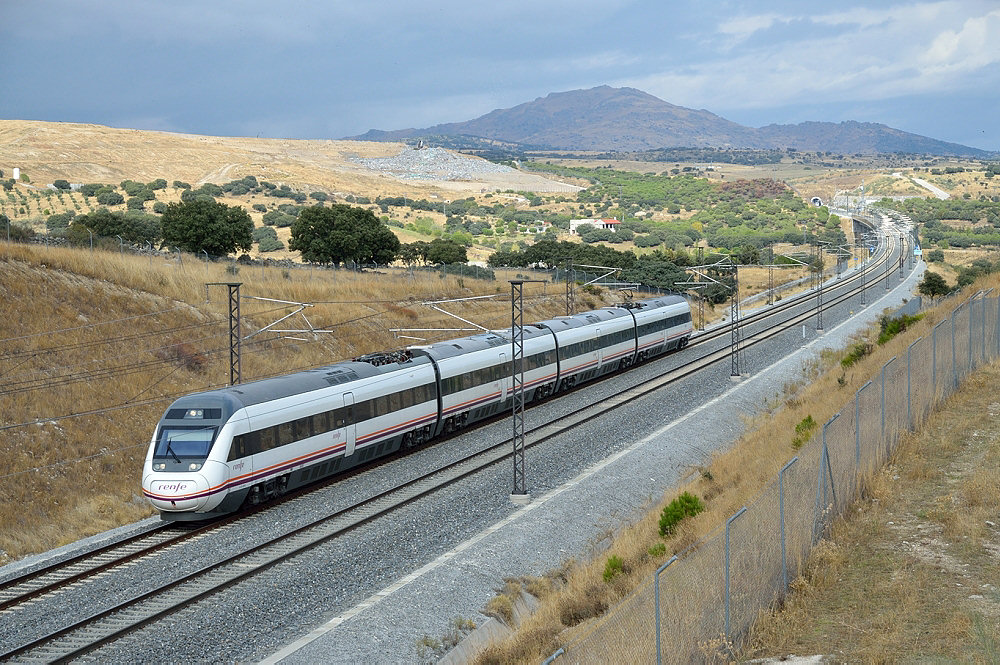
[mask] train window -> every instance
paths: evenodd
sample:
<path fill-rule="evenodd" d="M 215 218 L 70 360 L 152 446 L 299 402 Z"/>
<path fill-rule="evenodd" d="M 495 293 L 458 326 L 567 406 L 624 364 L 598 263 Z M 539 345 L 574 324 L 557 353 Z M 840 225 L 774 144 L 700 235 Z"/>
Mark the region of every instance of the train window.
<path fill-rule="evenodd" d="M 246 456 L 246 443 L 244 435 L 238 435 L 233 438 L 227 461 L 232 461 Z"/>
<path fill-rule="evenodd" d="M 373 417 L 373 404 L 374 400 L 368 400 L 356 404 L 351 407 L 348 418 L 348 424 L 355 424 L 369 419 Z"/>
<path fill-rule="evenodd" d="M 338 429 L 346 426 L 347 415 L 347 408 L 342 407 L 331 412 L 333 421 L 333 426 Z"/>
<path fill-rule="evenodd" d="M 330 429 L 328 422 L 328 412 L 321 412 L 323 413 L 315 414 L 312 418 L 312 426 L 313 434 L 321 434 L 329 431 Z"/>
<path fill-rule="evenodd" d="M 307 417 L 295 421 L 295 428 L 294 439 L 299 440 L 312 437 L 311 418 Z"/>
<path fill-rule="evenodd" d="M 278 434 L 276 444 L 279 446 L 283 446 L 291 443 L 295 440 L 294 435 L 294 422 L 285 422 L 287 423 L 282 423 L 277 426 Z"/>
<path fill-rule="evenodd" d="M 276 437 L 276 427 L 271 427 L 260 430 L 260 450 L 265 451 L 270 450 L 276 447 L 275 441 Z"/>
<path fill-rule="evenodd" d="M 385 397 L 387 408 L 386 414 L 390 414 L 398 410 L 402 407 L 401 402 L 402 402 L 400 393 L 393 393 Z"/>

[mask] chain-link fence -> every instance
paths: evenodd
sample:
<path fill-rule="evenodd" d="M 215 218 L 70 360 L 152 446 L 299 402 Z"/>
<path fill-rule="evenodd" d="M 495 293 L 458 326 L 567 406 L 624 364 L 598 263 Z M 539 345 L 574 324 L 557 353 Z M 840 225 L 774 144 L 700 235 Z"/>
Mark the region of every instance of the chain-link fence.
<path fill-rule="evenodd" d="M 877 376 L 863 386 L 782 469 L 762 493 L 709 536 L 666 561 L 647 582 L 563 648 L 559 662 L 592 663 L 623 662 L 688 663 L 728 653 L 738 645 L 761 611 L 774 607 L 784 597 L 790 581 L 798 575 L 812 547 L 828 532 L 832 522 L 855 499 L 863 478 L 886 463 L 902 432 L 915 428 L 941 400 L 953 393 L 970 371 L 1000 355 L 1000 300 L 988 292 L 976 294 L 934 327 L 931 335 L 912 340 L 904 353 L 886 362 Z"/>

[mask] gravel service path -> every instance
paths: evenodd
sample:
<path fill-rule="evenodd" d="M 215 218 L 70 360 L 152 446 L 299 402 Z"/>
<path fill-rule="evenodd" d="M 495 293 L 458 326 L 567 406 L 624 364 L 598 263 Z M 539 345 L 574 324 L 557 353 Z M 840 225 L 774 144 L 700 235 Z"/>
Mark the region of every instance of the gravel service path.
<path fill-rule="evenodd" d="M 525 508 L 510 502 L 511 468 L 505 463 L 477 474 L 286 563 L 95 652 L 88 658 L 100 663 L 169 662 L 329 662 L 418 663 L 417 642 L 424 636 L 441 637 L 455 616 L 486 622 L 480 612 L 505 576 L 543 573 L 567 558 L 600 549 L 603 535 L 637 516 L 639 510 L 740 434 L 743 418 L 783 391 L 784 383 L 801 377 L 803 368 L 821 348 L 843 346 L 848 336 L 909 296 L 921 272 L 920 267 L 890 293 L 872 287 L 868 294 L 875 302 L 843 326 L 838 324 L 859 308 L 857 297 L 824 314 L 828 331 L 818 339 L 814 329 L 793 329 L 745 352 L 747 378 L 735 386 L 730 380 L 728 362 L 689 377 L 661 393 L 644 397 L 572 435 L 565 435 L 526 453 L 528 486 L 535 499 Z M 0 643 L 16 646 L 65 617 L 97 613 L 103 604 L 216 561 L 236 548 L 246 548 L 395 484 L 487 444 L 510 438 L 510 421 L 501 421 L 423 450 L 254 516 L 249 527 L 228 528 L 56 595 L 0 622 Z M 526 412 L 527 425 L 541 423 L 584 402 L 592 403 L 655 372 L 649 364 Z M 656 362 L 658 370 L 683 364 L 684 351 Z M 0 579 L 14 575 L 8 566 L 0 570 Z"/>
<path fill-rule="evenodd" d="M 942 189 L 922 179 L 913 177 L 912 180 L 922 187 L 928 190 L 934 194 L 936 198 L 943 200 L 950 198 L 950 194 L 946 192 Z"/>

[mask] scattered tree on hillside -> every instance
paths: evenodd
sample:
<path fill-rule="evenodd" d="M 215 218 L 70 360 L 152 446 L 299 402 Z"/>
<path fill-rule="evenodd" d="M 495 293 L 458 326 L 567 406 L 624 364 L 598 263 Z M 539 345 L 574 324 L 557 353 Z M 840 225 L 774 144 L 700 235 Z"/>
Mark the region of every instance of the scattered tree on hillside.
<path fill-rule="evenodd" d="M 161 219 L 163 238 L 165 244 L 193 253 L 204 252 L 216 256 L 227 255 L 239 249 L 247 252 L 252 245 L 253 222 L 246 210 L 238 206 L 229 206 L 209 200 L 197 199 L 180 203 L 169 204 Z"/>
<path fill-rule="evenodd" d="M 74 221 L 68 226 L 63 235 L 70 244 L 76 246 L 82 246 L 91 242 L 93 238 L 92 232 L 83 224 L 78 221 Z"/>
<path fill-rule="evenodd" d="M 91 230 L 96 236 L 105 237 L 121 236 L 127 242 L 140 244 L 145 243 L 155 243 L 160 240 L 161 234 L 159 220 L 155 215 L 133 212 L 126 214 L 110 211 L 105 208 L 101 208 L 91 213 L 76 217 L 73 221 Z"/>
<path fill-rule="evenodd" d="M 386 264 L 394 260 L 400 247 L 400 242 L 388 227 L 369 210 L 342 204 L 334 204 L 330 208 L 315 206 L 303 209 L 291 227 L 291 237 L 289 241 L 289 249 L 300 252 L 303 259 L 312 262 L 338 265 L 343 262 L 372 263 Z"/>
<path fill-rule="evenodd" d="M 52 182 L 54 187 L 60 190 L 71 190 L 71 185 L 67 180 L 63 179 L 57 179 Z"/>
<path fill-rule="evenodd" d="M 124 203 L 125 201 L 124 197 L 119 193 L 112 191 L 104 191 L 96 195 L 97 202 L 103 205 L 118 205 Z"/>
<path fill-rule="evenodd" d="M 428 258 L 428 254 L 429 244 L 424 241 L 415 241 L 417 242 L 406 244 L 402 244 L 397 254 L 398 258 L 407 265 L 412 265 L 421 262 L 426 262 Z"/>
<path fill-rule="evenodd" d="M 437 265 L 459 263 L 466 263 L 468 260 L 466 249 L 464 246 L 450 239 L 436 238 L 429 243 L 427 248 L 425 261 Z"/>
<path fill-rule="evenodd" d="M 934 298 L 948 294 L 951 290 L 946 281 L 940 274 L 930 271 L 926 271 L 923 278 L 918 286 L 918 292 L 931 298 L 933 303 Z"/>

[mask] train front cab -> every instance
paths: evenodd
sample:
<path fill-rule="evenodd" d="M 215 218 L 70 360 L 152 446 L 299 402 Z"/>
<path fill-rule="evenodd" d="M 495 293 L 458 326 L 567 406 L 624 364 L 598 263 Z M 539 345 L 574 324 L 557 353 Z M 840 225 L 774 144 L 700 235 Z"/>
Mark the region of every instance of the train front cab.
<path fill-rule="evenodd" d="M 229 480 L 229 468 L 226 463 L 214 458 L 213 451 L 220 439 L 220 433 L 239 405 L 218 395 L 210 396 L 190 396 L 179 399 L 169 408 L 157 426 L 144 466 L 143 492 L 152 505 L 159 510 L 163 519 L 204 519 L 204 512 L 213 510 L 226 495 L 219 490 Z"/>

